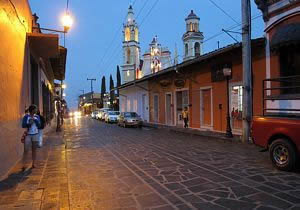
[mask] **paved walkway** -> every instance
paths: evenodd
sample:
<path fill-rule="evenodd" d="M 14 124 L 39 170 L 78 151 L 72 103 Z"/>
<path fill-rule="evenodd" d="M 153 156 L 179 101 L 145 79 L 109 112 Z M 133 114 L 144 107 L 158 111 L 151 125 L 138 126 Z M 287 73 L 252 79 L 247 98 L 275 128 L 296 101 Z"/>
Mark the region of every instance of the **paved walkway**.
<path fill-rule="evenodd" d="M 18 173 L 21 169 L 17 167 L 11 176 L 0 183 L 0 209 L 106 209 L 110 210 L 125 209 L 131 210 L 138 209 L 227 209 L 255 209 L 259 210 L 278 209 L 300 209 L 300 171 L 291 173 L 277 171 L 271 166 L 267 153 L 258 153 L 259 149 L 252 145 L 233 143 L 218 139 L 180 134 L 157 129 L 146 128 L 140 129 L 122 128 L 86 118 L 66 121 L 64 141 L 67 143 L 63 145 L 60 136 L 50 135 L 44 148 L 39 151 L 38 169 L 29 170 L 24 174 Z"/>

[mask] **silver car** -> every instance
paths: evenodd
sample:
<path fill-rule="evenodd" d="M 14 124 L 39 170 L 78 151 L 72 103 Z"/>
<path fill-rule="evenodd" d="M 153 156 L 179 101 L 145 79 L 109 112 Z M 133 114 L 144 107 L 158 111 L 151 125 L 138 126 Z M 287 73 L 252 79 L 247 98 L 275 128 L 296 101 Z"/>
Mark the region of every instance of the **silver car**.
<path fill-rule="evenodd" d="M 126 127 L 130 126 L 141 127 L 142 125 L 142 120 L 138 114 L 134 112 L 124 112 L 120 114 L 118 118 L 118 125 L 121 126 Z"/>
<path fill-rule="evenodd" d="M 105 122 L 110 123 L 117 123 L 118 121 L 118 117 L 120 114 L 120 112 L 118 111 L 108 111 L 105 115 Z"/>

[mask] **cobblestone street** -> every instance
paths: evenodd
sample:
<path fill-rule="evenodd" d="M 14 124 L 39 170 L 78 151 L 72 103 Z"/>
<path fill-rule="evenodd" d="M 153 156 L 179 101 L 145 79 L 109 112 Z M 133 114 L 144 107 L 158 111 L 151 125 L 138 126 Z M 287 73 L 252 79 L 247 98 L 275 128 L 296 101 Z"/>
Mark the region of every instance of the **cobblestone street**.
<path fill-rule="evenodd" d="M 107 124 L 84 117 L 85 118 L 65 120 L 64 143 L 58 134 L 51 134 L 46 137 L 47 141 L 44 147 L 39 150 L 37 168 L 21 173 L 19 164 L 13 171 L 11 175 L 0 183 L 0 209 L 105 209 L 109 210 L 113 209 L 202 209 L 206 210 L 213 209 L 255 209 L 259 210 L 280 209 L 300 209 L 300 175 L 298 171 L 291 173 L 277 171 L 272 166 L 266 153 L 257 152 L 261 150 L 255 146 L 228 142 L 212 138 L 179 134 L 165 130 L 146 128 L 139 129 L 129 128 L 121 128 L 116 125 Z"/>

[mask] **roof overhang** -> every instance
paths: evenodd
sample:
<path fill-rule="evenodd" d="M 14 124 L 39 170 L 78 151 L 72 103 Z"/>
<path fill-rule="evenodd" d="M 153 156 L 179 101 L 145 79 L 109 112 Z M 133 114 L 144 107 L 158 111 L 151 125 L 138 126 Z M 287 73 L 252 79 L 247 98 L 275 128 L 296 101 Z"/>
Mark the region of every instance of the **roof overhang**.
<path fill-rule="evenodd" d="M 31 50 L 33 50 L 34 54 L 38 55 L 38 56 L 47 58 L 56 57 L 59 55 L 59 36 L 56 34 L 51 34 L 33 33 L 27 33 L 27 36 L 29 44 Z"/>
<path fill-rule="evenodd" d="M 270 45 L 271 49 L 275 49 L 280 47 L 289 45 L 296 44 L 300 43 L 300 24 L 298 23 L 294 23 L 290 24 L 279 27 L 273 36 L 271 40 Z"/>
<path fill-rule="evenodd" d="M 66 61 L 67 53 L 67 49 L 61 46 L 59 46 L 59 55 L 58 57 L 50 58 L 50 60 L 54 75 L 54 79 L 59 80 L 63 80 L 65 79 Z"/>

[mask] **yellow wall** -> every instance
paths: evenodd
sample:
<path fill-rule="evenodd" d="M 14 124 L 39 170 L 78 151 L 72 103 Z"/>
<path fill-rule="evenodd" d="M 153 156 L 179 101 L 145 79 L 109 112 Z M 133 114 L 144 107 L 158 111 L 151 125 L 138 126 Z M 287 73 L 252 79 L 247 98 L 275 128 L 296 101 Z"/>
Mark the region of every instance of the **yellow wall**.
<path fill-rule="evenodd" d="M 22 153 L 22 147 L 20 140 L 23 130 L 21 127 L 21 118 L 24 112 L 25 106 L 29 106 L 30 91 L 29 93 L 30 71 L 30 66 L 29 51 L 26 42 L 26 33 L 31 31 L 32 17 L 30 8 L 27 0 L 14 0 L 10 1 L 6 0 L 1 0 L 0 3 L 0 83 L 0 161 L 0 178 L 6 173 L 8 169 L 12 167 L 20 158 Z"/>

